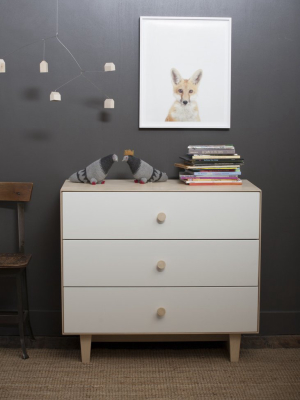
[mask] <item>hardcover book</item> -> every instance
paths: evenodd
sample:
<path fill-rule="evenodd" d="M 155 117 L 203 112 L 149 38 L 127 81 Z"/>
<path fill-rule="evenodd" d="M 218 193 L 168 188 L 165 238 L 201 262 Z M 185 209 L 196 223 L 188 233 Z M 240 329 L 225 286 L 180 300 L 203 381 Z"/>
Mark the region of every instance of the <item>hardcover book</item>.
<path fill-rule="evenodd" d="M 226 149 L 221 150 L 215 149 L 210 149 L 197 150 L 189 149 L 188 152 L 188 154 L 195 155 L 213 155 L 217 154 L 222 155 L 222 154 L 226 155 L 231 155 L 235 154 L 235 150 L 234 149 L 230 150 L 231 149 L 226 150 Z"/>
<path fill-rule="evenodd" d="M 240 155 L 236 154 L 232 155 L 217 155 L 219 156 L 213 155 L 194 155 L 193 154 L 192 159 L 196 160 L 199 159 L 208 159 L 206 160 L 213 159 L 239 159 L 241 158 Z"/>

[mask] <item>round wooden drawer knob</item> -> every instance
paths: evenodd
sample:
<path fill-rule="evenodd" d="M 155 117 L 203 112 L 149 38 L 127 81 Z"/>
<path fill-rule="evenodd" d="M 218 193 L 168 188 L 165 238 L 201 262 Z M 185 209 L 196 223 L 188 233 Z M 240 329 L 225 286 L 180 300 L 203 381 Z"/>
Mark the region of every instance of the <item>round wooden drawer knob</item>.
<path fill-rule="evenodd" d="M 162 317 L 166 314 L 166 310 L 163 308 L 159 308 L 157 311 L 157 315 L 160 317 Z"/>
<path fill-rule="evenodd" d="M 157 263 L 157 268 L 159 271 L 163 271 L 165 269 L 166 265 L 165 261 L 161 260 Z"/>
<path fill-rule="evenodd" d="M 164 213 L 159 213 L 157 217 L 157 219 L 158 223 L 162 224 L 162 222 L 163 224 L 166 218 L 166 214 Z"/>

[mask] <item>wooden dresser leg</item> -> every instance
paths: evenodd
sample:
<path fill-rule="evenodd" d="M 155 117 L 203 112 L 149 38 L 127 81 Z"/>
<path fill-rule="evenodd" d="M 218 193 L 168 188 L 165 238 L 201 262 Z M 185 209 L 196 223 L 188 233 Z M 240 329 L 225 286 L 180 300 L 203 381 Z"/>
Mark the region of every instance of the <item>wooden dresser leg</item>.
<path fill-rule="evenodd" d="M 240 348 L 241 338 L 241 334 L 230 334 L 229 337 L 229 345 L 230 361 L 233 362 L 238 362 L 239 360 Z"/>
<path fill-rule="evenodd" d="M 90 363 L 91 346 L 91 342 L 92 336 L 90 335 L 80 335 L 81 354 L 82 363 L 86 364 Z"/>

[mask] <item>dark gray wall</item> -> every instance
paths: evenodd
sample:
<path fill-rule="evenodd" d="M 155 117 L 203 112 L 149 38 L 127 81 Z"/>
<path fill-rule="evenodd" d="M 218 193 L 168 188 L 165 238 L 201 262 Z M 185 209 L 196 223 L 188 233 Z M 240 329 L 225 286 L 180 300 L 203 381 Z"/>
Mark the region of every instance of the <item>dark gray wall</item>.
<path fill-rule="evenodd" d="M 49 63 L 49 74 L 39 74 L 39 64 L 42 59 L 42 44 L 37 43 L 6 57 L 7 73 L 0 76 L 0 181 L 33 181 L 34 185 L 32 201 L 26 209 L 26 250 L 34 254 L 28 271 L 30 302 L 35 333 L 42 335 L 60 335 L 61 329 L 59 206 L 59 190 L 64 180 L 72 173 L 98 158 L 111 152 L 121 155 L 126 148 L 134 148 L 136 154 L 175 178 L 178 170 L 172 165 L 191 143 L 208 144 L 233 143 L 245 159 L 243 175 L 263 190 L 261 322 L 261 334 L 283 334 L 300 333 L 299 320 L 300 301 L 299 290 L 299 169 L 300 85 L 300 27 L 299 22 L 300 4 L 299 0 L 209 0 L 151 0 L 60 0 L 59 35 L 85 69 L 101 69 L 106 61 L 114 61 L 118 71 L 107 75 L 90 73 L 89 77 L 116 101 L 116 109 L 103 111 L 104 96 L 82 79 L 61 89 L 62 103 L 49 102 L 50 92 L 78 73 L 77 67 L 67 52 L 53 39 L 47 40 L 46 57 Z M 139 84 L 139 16 L 179 16 L 232 17 L 232 126 L 230 130 L 140 130 L 138 126 Z M 55 33 L 55 0 L 0 0 L 0 57 L 18 47 Z M 12 208 L 2 202 L 0 210 L 0 251 L 15 251 L 15 220 Z M 14 307 L 15 302 L 12 282 L 1 280 L 0 285 L 0 305 L 6 308 Z M 111 171 L 110 178 L 129 178 L 127 167 L 118 162 Z M 15 332 L 1 329 L 2 333 Z"/>

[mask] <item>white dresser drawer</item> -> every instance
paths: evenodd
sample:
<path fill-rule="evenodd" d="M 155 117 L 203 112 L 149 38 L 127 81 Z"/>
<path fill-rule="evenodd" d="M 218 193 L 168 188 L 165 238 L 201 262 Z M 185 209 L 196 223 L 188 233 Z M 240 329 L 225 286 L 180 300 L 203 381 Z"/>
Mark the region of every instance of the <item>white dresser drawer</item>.
<path fill-rule="evenodd" d="M 259 240 L 134 240 L 63 240 L 63 286 L 70 286 L 258 286 Z M 161 270 L 156 267 L 159 261 L 165 261 L 165 268 Z"/>
<path fill-rule="evenodd" d="M 68 334 L 135 333 L 212 333 L 257 332 L 258 288 L 254 287 L 217 288 L 211 287 L 197 288 L 193 287 L 187 288 L 182 287 L 174 288 L 163 287 L 159 288 L 128 288 L 120 287 L 116 288 L 102 287 L 81 288 L 67 287 L 64 291 L 64 333 Z M 164 308 L 167 313 L 162 317 L 157 317 L 158 308 Z"/>
<path fill-rule="evenodd" d="M 260 196 L 259 192 L 193 192 L 189 193 L 179 192 L 150 192 L 146 193 L 118 192 L 63 192 L 63 239 L 259 239 L 259 218 Z M 166 217 L 165 223 L 159 224 L 157 220 L 158 213 L 165 213 Z"/>

